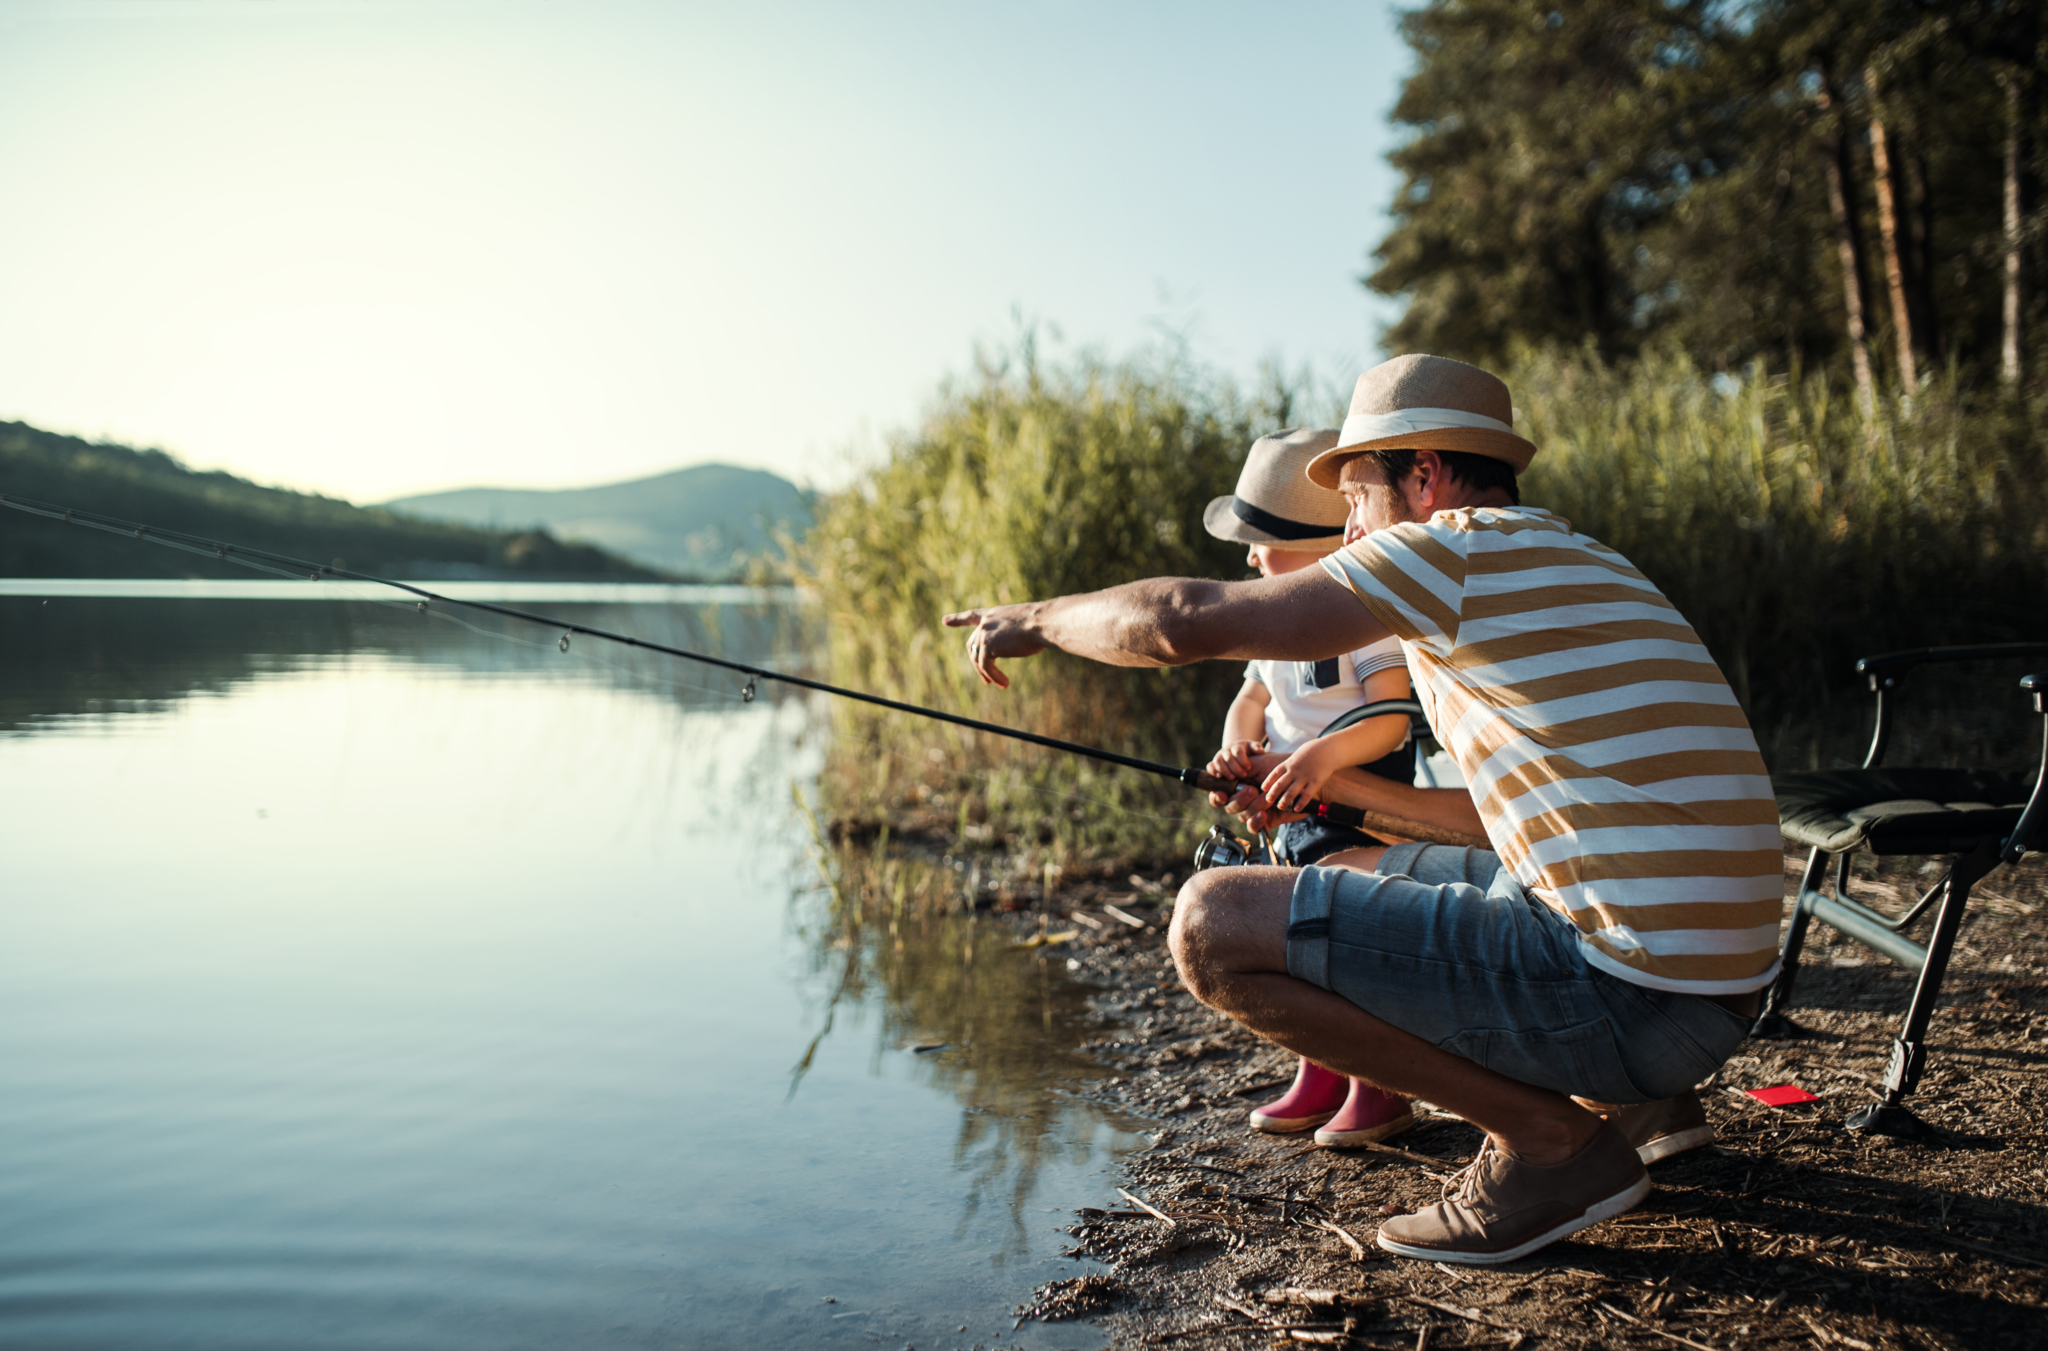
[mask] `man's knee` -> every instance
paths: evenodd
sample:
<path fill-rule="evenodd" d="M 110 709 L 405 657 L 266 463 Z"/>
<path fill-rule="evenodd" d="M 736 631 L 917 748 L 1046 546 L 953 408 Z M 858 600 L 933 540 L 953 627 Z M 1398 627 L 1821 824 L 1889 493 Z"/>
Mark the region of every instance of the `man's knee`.
<path fill-rule="evenodd" d="M 1261 868 L 1217 868 L 1196 873 L 1179 891 L 1169 932 L 1169 946 L 1184 985 L 1202 1002 L 1213 1003 L 1217 984 L 1233 975 L 1255 971 L 1284 971 L 1287 910 L 1294 875 L 1288 870 Z"/>
<path fill-rule="evenodd" d="M 1198 956 L 1209 947 L 1215 879 L 1222 868 L 1195 872 L 1180 889 L 1176 898 L 1168 933 L 1169 949 L 1183 983 L 1198 999 L 1203 997 Z"/>

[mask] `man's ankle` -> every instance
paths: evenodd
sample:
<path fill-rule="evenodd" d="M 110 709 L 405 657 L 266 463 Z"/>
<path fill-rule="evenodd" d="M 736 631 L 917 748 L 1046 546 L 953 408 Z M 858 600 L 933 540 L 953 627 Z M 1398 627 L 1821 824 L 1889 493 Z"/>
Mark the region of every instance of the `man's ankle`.
<path fill-rule="evenodd" d="M 1533 1116 L 1517 1122 L 1512 1131 L 1488 1131 L 1498 1148 L 1538 1166 L 1549 1166 L 1564 1162 L 1580 1152 L 1602 1127 L 1602 1117 L 1574 1106 L 1559 1112 Z"/>

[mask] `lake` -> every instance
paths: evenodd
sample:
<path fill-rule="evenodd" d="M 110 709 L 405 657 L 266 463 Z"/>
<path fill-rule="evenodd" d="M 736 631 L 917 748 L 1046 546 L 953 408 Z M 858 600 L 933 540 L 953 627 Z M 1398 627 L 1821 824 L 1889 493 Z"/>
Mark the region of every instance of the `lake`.
<path fill-rule="evenodd" d="M 1088 1325 L 1010 1325 L 1035 1284 L 1085 1269 L 1060 1255 L 1072 1209 L 1109 1199 L 1117 1156 L 1146 1139 L 1072 1096 L 1102 1070 L 1076 1049 L 1097 1032 L 1059 958 L 1018 948 L 989 921 L 942 911 L 873 931 L 835 908 L 802 810 L 828 726 L 817 703 L 766 687 L 749 703 L 736 676 L 510 621 L 353 599 L 318 605 L 191 590 L 123 597 L 99 583 L 0 597 L 0 1141 L 0 1343 L 10 1347 L 1098 1347 Z M 799 668 L 810 645 L 795 607 L 748 593 L 707 597 L 548 593 L 517 598 L 581 622 L 781 669 Z"/>

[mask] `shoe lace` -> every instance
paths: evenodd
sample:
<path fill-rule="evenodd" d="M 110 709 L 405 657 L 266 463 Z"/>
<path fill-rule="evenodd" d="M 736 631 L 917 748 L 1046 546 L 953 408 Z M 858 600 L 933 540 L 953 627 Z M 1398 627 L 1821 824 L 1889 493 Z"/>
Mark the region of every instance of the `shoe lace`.
<path fill-rule="evenodd" d="M 1485 1137 L 1482 1142 L 1479 1150 L 1472 1161 L 1444 1181 L 1440 1197 L 1444 1202 L 1469 1203 L 1475 1199 L 1474 1193 L 1479 1176 L 1495 1147 L 1491 1137 Z"/>

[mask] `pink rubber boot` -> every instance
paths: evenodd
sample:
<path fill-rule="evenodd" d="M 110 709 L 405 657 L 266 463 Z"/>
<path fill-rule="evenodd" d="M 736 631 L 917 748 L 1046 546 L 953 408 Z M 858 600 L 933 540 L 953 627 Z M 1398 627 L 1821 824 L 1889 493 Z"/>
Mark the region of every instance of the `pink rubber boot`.
<path fill-rule="evenodd" d="M 1406 1098 L 1383 1091 L 1362 1080 L 1350 1079 L 1348 1094 L 1339 1110 L 1314 1135 L 1317 1144 L 1336 1147 L 1359 1146 L 1380 1141 L 1409 1129 L 1417 1121 Z"/>
<path fill-rule="evenodd" d="M 1345 1100 L 1347 1079 L 1303 1058 L 1291 1087 L 1281 1098 L 1252 1110 L 1249 1122 L 1254 1129 L 1269 1133 L 1297 1133 L 1315 1128 L 1333 1117 Z"/>

